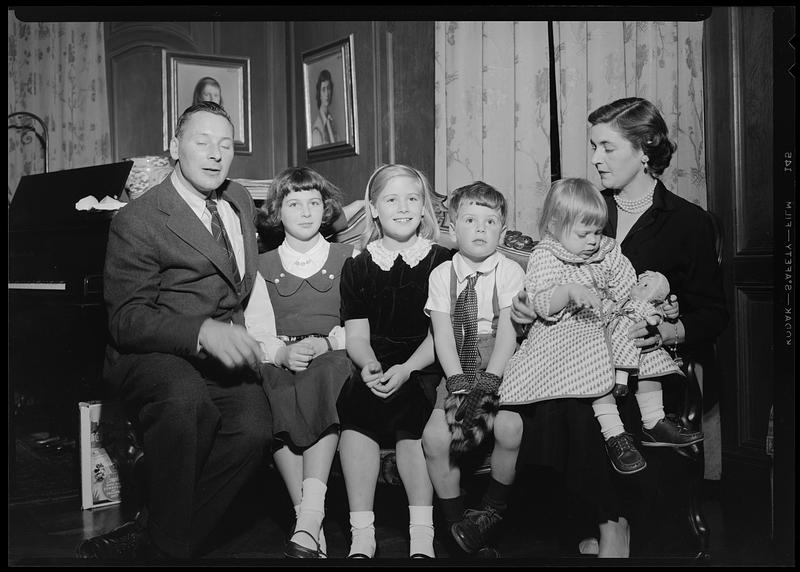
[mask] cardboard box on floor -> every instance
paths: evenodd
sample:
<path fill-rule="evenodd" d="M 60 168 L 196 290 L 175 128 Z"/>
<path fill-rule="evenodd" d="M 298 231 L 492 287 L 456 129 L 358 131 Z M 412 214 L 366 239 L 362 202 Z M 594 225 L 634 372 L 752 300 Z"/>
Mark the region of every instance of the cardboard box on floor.
<path fill-rule="evenodd" d="M 116 505 L 121 502 L 121 483 L 119 467 L 109 454 L 107 444 L 125 436 L 127 429 L 127 422 L 122 407 L 114 402 L 91 401 L 79 403 L 80 425 L 81 506 L 83 510 Z"/>

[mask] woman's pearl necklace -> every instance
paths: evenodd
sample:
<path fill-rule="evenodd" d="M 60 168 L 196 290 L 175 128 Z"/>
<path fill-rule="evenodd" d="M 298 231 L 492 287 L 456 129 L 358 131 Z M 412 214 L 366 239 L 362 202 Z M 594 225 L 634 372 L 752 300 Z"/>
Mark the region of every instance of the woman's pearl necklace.
<path fill-rule="evenodd" d="M 628 200 L 621 198 L 619 194 L 614 194 L 614 199 L 619 209 L 630 214 L 640 214 L 647 210 L 653 202 L 654 188 L 649 191 L 650 192 L 635 200 Z"/>

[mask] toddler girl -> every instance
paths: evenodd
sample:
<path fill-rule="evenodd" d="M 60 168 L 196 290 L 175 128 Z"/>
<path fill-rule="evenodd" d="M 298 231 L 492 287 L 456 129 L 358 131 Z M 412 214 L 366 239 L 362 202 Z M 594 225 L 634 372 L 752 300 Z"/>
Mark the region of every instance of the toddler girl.
<path fill-rule="evenodd" d="M 571 178 L 554 182 L 546 198 L 539 225 L 542 238 L 530 256 L 525 283 L 529 303 L 540 317 L 532 325 L 527 337 L 515 355 L 509 360 L 501 390 L 501 403 L 522 404 L 557 398 L 595 398 L 593 408 L 605 440 L 608 454 L 615 469 L 625 475 L 645 469 L 646 463 L 634 445 L 633 436 L 625 431 L 612 392 L 616 381 L 626 382 L 628 373 L 625 369 L 615 369 L 612 343 L 605 329 L 605 312 L 615 304 L 627 298 L 636 280 L 635 271 L 614 240 L 601 234 L 607 218 L 606 204 L 600 192 L 586 179 Z M 623 337 L 628 332 L 618 330 Z"/>

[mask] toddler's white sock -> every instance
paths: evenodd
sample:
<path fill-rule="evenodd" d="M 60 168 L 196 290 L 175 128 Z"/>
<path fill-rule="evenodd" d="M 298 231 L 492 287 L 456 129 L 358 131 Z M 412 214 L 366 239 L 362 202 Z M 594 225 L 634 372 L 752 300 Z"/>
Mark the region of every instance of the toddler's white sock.
<path fill-rule="evenodd" d="M 652 429 L 659 421 L 665 417 L 663 406 L 663 394 L 661 390 L 657 390 L 645 393 L 637 392 L 636 397 L 641 414 L 642 422 L 643 426 L 647 429 Z"/>
<path fill-rule="evenodd" d="M 624 432 L 624 426 L 622 422 L 616 404 L 608 404 L 600 403 L 591 405 L 595 415 L 600 425 L 601 431 L 605 440 L 607 440 L 611 437 L 619 435 Z"/>

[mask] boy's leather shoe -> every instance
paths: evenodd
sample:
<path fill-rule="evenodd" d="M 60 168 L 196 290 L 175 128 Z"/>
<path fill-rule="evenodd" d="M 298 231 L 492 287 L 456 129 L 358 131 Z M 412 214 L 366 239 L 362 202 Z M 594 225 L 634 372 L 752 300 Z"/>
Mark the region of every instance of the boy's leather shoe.
<path fill-rule="evenodd" d="M 682 425 L 672 416 L 668 416 L 663 419 L 659 420 L 653 428 L 649 429 L 642 427 L 642 446 L 653 447 L 686 447 L 702 441 L 705 437 L 701 431 L 694 431 Z"/>
<path fill-rule="evenodd" d="M 502 520 L 502 516 L 493 507 L 485 507 L 481 510 L 466 510 L 462 520 L 453 524 L 450 530 L 452 536 L 461 549 L 467 553 L 472 554 L 486 547 L 493 534 Z"/>
<path fill-rule="evenodd" d="M 633 436 L 629 433 L 623 433 L 606 439 L 606 448 L 608 455 L 615 470 L 621 474 L 632 474 L 640 471 L 646 468 L 646 462 L 634 445 L 634 441 Z"/>

